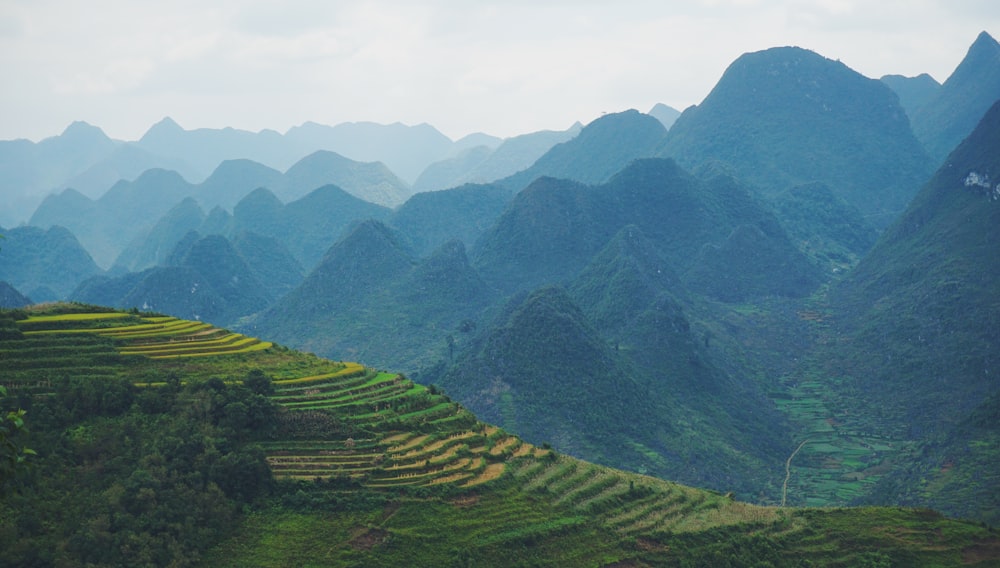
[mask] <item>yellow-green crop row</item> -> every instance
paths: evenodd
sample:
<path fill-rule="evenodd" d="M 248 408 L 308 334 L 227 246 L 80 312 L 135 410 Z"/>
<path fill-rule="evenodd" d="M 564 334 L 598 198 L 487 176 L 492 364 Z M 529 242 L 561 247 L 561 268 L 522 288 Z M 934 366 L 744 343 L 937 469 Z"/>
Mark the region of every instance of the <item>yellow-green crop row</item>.
<path fill-rule="evenodd" d="M 286 385 L 297 384 L 320 381 L 341 377 L 355 373 L 364 371 L 364 366 L 360 364 L 351 362 L 346 362 L 344 368 L 336 372 L 332 373 L 292 379 L 273 380 L 273 384 L 277 387 Z"/>
<path fill-rule="evenodd" d="M 269 342 L 259 342 L 236 350 L 222 351 L 213 351 L 201 353 L 187 353 L 167 355 L 147 355 L 152 359 L 159 359 L 182 358 L 227 355 L 252 352 L 265 350 L 273 347 L 273 343 Z"/>
<path fill-rule="evenodd" d="M 247 339 L 253 339 L 237 333 L 229 333 L 221 337 L 215 337 L 207 339 L 200 339 L 188 336 L 184 336 L 175 340 L 141 344 L 124 347 L 120 350 L 124 354 L 135 354 L 154 351 L 158 351 L 175 350 L 180 351 L 219 346 L 228 346 Z"/>
<path fill-rule="evenodd" d="M 73 321 L 87 321 L 117 319 L 123 319 L 131 316 L 132 314 L 117 312 L 103 312 L 101 313 L 82 313 L 30 316 L 23 322 L 30 324 L 35 323 Z"/>

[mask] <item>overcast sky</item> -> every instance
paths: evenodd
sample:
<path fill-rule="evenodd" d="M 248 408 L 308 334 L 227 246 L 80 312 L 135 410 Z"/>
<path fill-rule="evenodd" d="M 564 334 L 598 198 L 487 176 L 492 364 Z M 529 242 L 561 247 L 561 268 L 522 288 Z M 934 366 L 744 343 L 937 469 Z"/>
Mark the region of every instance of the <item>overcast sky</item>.
<path fill-rule="evenodd" d="M 1000 35 L 1000 3 L 996 0 L 870 0 L 530 1 L 478 2 L 474 0 L 354 1 L 308 0 L 158 0 L 0 0 L 0 139 L 27 138 L 35 140 L 60 133 L 73 120 L 86 120 L 118 139 L 133 140 L 166 115 L 188 128 L 231 126 L 256 131 L 267 127 L 281 132 L 306 121 L 333 124 L 348 121 L 430 123 L 453 139 L 478 130 L 503 137 L 543 129 L 565 129 L 577 120 L 586 123 L 603 113 L 635 108 L 645 112 L 658 101 L 682 109 L 703 99 L 729 64 L 742 53 L 788 44 L 808 48 L 874 78 L 890 73 L 912 76 L 926 71 L 943 83 L 981 30 Z"/>

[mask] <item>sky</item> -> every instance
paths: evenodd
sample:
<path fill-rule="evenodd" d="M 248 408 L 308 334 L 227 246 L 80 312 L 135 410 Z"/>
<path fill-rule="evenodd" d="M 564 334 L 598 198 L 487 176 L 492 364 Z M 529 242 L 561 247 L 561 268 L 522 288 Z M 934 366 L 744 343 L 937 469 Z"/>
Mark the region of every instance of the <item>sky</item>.
<path fill-rule="evenodd" d="M 187 129 L 232 127 L 254 131 L 267 128 L 281 132 L 307 121 L 329 124 L 358 121 L 432 125 L 453 139 L 478 131 L 504 137 L 545 129 L 562 130 L 579 121 L 585 124 L 604 113 L 635 108 L 644 112 L 660 101 L 681 110 L 703 100 L 731 62 L 742 54 L 788 44 L 810 49 L 874 79 L 889 73 L 911 76 L 926 72 L 943 83 L 982 30 L 1000 38 L 1000 2 L 993 0 L 697 0 L 684 1 L 510 0 L 501 2 L 469 0 L 355 1 L 325 0 L 90 0 L 0 0 L 0 140 L 23 138 L 34 140 L 56 135 L 77 119 L 99 126 L 112 138 L 134 140 L 166 115 Z"/>

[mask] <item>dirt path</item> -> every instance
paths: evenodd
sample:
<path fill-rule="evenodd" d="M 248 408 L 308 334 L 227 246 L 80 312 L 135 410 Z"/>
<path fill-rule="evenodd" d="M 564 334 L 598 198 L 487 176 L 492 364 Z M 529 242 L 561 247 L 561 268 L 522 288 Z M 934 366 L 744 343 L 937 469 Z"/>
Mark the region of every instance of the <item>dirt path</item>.
<path fill-rule="evenodd" d="M 786 461 L 786 474 L 783 485 L 781 507 L 785 507 L 786 503 L 787 490 L 787 486 L 790 476 L 790 466 L 791 462 L 795 456 L 809 440 L 807 439 L 803 441 L 789 457 Z"/>

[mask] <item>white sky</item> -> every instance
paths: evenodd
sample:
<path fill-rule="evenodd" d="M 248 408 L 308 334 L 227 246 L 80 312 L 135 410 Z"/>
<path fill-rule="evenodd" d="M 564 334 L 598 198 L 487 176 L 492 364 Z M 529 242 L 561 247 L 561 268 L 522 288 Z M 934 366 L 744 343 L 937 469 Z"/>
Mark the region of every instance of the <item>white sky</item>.
<path fill-rule="evenodd" d="M 166 115 L 188 128 L 231 126 L 256 131 L 267 127 L 281 132 L 306 121 L 333 124 L 348 121 L 430 123 L 453 139 L 478 130 L 503 137 L 543 129 L 564 129 L 576 121 L 588 122 L 603 113 L 635 108 L 645 112 L 658 101 L 682 109 L 703 99 L 729 64 L 742 53 L 784 45 L 799 45 L 842 62 L 872 78 L 892 72 L 912 76 L 926 71 L 943 83 L 981 30 L 1000 35 L 1000 0 L 846 0 L 534 1 L 416 0 L 412 1 L 248 0 L 0 0 L 0 139 L 27 138 L 35 140 L 60 133 L 73 120 L 86 120 L 115 138 L 133 140 Z"/>

